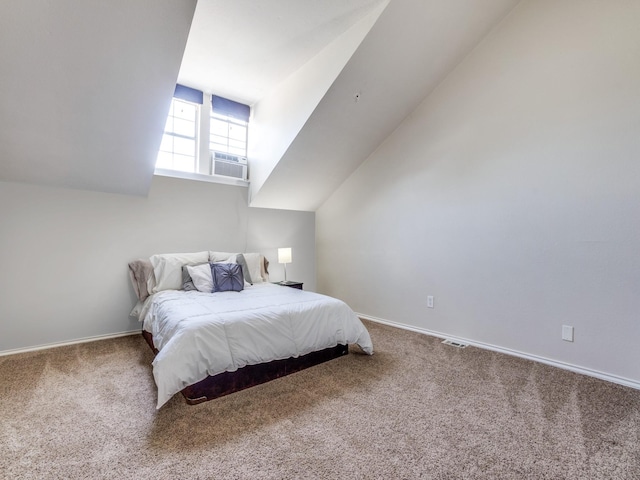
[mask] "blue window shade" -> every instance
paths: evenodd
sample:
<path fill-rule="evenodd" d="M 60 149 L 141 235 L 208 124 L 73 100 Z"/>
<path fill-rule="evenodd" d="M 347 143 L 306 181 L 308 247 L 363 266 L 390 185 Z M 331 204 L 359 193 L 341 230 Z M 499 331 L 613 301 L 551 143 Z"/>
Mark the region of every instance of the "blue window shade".
<path fill-rule="evenodd" d="M 243 104 L 221 97 L 212 94 L 212 111 L 218 114 L 235 118 L 248 122 L 250 114 L 250 106 Z"/>
<path fill-rule="evenodd" d="M 178 98 L 187 101 L 198 104 L 203 104 L 203 92 L 192 88 L 177 84 L 174 93 L 174 98 Z"/>

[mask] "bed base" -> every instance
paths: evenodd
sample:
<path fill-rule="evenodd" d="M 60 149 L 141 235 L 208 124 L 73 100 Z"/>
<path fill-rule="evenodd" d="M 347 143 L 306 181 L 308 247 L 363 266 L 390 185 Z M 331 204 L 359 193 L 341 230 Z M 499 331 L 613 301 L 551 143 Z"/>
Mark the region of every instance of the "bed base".
<path fill-rule="evenodd" d="M 304 355 L 299 357 L 280 360 L 254 365 L 248 365 L 233 372 L 226 372 L 213 376 L 209 376 L 203 380 L 184 388 L 181 392 L 188 404 L 193 405 L 207 401 L 267 382 L 348 354 L 348 345 L 339 345 Z M 152 333 L 142 330 L 142 335 L 155 354 L 159 353 L 153 343 Z"/>

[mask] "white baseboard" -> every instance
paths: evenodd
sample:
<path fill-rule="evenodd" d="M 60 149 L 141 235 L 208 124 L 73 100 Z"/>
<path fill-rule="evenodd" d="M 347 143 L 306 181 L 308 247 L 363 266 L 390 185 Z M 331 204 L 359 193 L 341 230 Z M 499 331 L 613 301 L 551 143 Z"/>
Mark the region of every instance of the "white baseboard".
<path fill-rule="evenodd" d="M 614 375 L 605 373 L 598 371 L 535 355 L 521 352 L 514 350 L 450 335 L 397 322 L 387 320 L 355 312 L 362 319 L 428 335 L 444 339 L 446 338 L 480 348 L 518 357 L 552 366 L 618 384 L 640 390 L 640 382 Z"/>
<path fill-rule="evenodd" d="M 140 334 L 142 330 L 131 331 L 87 337 L 64 342 L 60 342 L 41 345 L 30 347 L 0 351 L 0 356 L 4 356 L 41 350 L 53 348 L 96 341 L 116 338 L 138 334 Z"/>

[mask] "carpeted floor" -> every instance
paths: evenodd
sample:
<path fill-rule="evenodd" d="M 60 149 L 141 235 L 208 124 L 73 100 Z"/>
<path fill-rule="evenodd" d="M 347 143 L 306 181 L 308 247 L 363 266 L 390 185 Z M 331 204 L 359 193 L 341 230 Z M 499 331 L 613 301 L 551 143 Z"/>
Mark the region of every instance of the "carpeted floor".
<path fill-rule="evenodd" d="M 155 392 L 150 365 L 153 356 L 141 337 L 134 336 L 0 358 L 0 477 L 10 479 L 174 478 L 205 479 L 334 479 L 338 478 L 371 479 L 497 479 L 640 479 L 640 392 L 528 361 L 470 347 L 462 350 L 440 344 L 438 339 L 367 322 L 377 353 L 371 357 L 356 353 L 278 380 L 197 406 L 186 405 L 179 394 L 159 411 L 155 411 Z"/>

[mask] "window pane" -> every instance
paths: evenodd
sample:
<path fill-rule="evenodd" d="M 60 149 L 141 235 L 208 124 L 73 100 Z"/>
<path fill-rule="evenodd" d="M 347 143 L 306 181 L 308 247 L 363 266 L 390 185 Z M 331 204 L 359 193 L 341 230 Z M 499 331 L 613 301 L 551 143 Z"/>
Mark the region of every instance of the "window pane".
<path fill-rule="evenodd" d="M 172 133 L 173 131 L 174 117 L 170 116 L 169 115 L 166 122 L 164 131 L 167 132 Z"/>
<path fill-rule="evenodd" d="M 188 172 L 195 172 L 195 162 L 193 157 L 189 156 L 176 154 L 174 156 L 173 169 Z"/>
<path fill-rule="evenodd" d="M 247 131 L 246 127 L 244 127 L 236 125 L 230 125 L 229 132 L 229 137 L 238 140 L 246 141 L 246 133 Z"/>
<path fill-rule="evenodd" d="M 156 165 L 157 168 L 172 169 L 173 165 L 173 157 L 172 153 L 160 151 L 157 158 Z"/>
<path fill-rule="evenodd" d="M 214 135 L 213 134 L 210 138 L 210 142 L 214 144 L 219 144 L 224 145 L 228 144 L 228 138 L 224 136 Z"/>
<path fill-rule="evenodd" d="M 239 150 L 243 151 L 246 147 L 245 148 L 245 144 L 242 140 L 242 142 L 234 140 L 230 140 L 229 143 L 229 148 L 239 149 Z"/>
<path fill-rule="evenodd" d="M 165 130 L 160 146 L 156 163 L 156 167 L 192 172 L 196 171 L 196 158 L 197 116 L 200 106 L 174 98 L 172 101 L 169 114 L 165 126 Z"/>
<path fill-rule="evenodd" d="M 191 139 L 187 139 L 179 137 L 174 137 L 173 142 L 173 149 L 174 153 L 184 155 L 188 155 L 193 157 L 195 154 L 195 141 Z"/>
<path fill-rule="evenodd" d="M 223 136 L 228 136 L 228 123 L 223 121 L 218 120 L 214 118 L 211 118 L 211 124 L 210 131 L 211 129 L 211 134 Z"/>
<path fill-rule="evenodd" d="M 160 151 L 169 152 L 173 152 L 173 136 L 164 134 L 166 135 L 163 135 L 162 140 L 160 147 Z"/>
<path fill-rule="evenodd" d="M 175 117 L 193 121 L 195 121 L 197 108 L 196 105 L 181 101 L 177 100 L 174 100 L 174 115 Z"/>
<path fill-rule="evenodd" d="M 229 153 L 228 148 L 227 146 L 223 145 L 216 144 L 213 144 L 210 146 L 210 150 L 213 150 L 219 152 L 225 153 Z"/>
<path fill-rule="evenodd" d="M 211 150 L 245 157 L 247 148 L 246 145 L 248 126 L 239 120 L 217 114 L 212 114 L 210 118 L 210 140 L 209 145 Z"/>
<path fill-rule="evenodd" d="M 245 148 L 237 148 L 229 147 L 228 152 L 234 155 L 237 155 L 243 157 L 245 156 L 246 150 Z"/>
<path fill-rule="evenodd" d="M 173 129 L 173 133 L 181 135 L 188 136 L 195 139 L 195 122 L 176 118 L 174 121 Z"/>
<path fill-rule="evenodd" d="M 223 152 L 226 152 L 228 149 L 228 145 L 226 139 L 222 139 L 221 141 L 214 141 L 210 142 L 210 148 L 211 150 L 215 150 Z"/>

